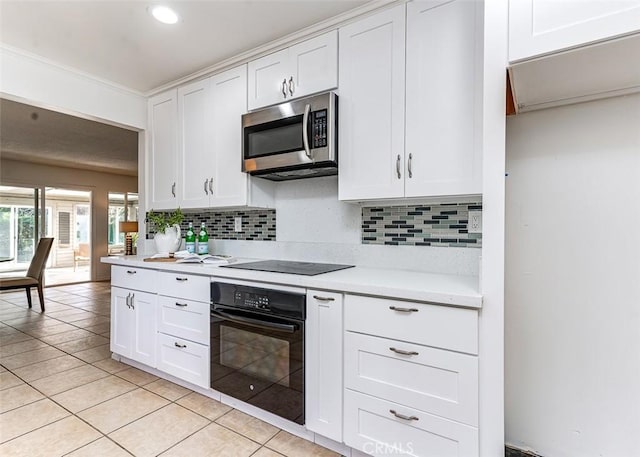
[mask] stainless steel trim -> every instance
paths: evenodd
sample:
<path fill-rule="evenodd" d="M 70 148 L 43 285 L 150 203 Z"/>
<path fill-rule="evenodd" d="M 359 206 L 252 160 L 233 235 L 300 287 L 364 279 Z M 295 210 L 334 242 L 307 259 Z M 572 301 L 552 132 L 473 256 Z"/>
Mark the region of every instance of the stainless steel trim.
<path fill-rule="evenodd" d="M 415 351 L 408 351 L 400 349 L 397 349 L 393 347 L 390 347 L 389 350 L 398 354 L 405 355 L 413 356 L 415 355 L 419 355 L 419 353 Z"/>
<path fill-rule="evenodd" d="M 406 308 L 393 306 L 389 306 L 389 309 L 394 311 L 403 312 L 407 313 L 418 312 L 419 310 L 415 308 Z"/>
<path fill-rule="evenodd" d="M 328 302 L 331 301 L 335 301 L 335 298 L 331 297 L 324 297 L 316 295 L 313 295 L 313 298 L 320 301 L 324 301 Z"/>
<path fill-rule="evenodd" d="M 401 158 L 400 154 L 397 155 L 396 166 L 397 178 L 400 179 L 401 179 L 401 173 L 400 162 Z"/>
<path fill-rule="evenodd" d="M 291 95 L 292 97 L 294 93 L 295 84 L 294 86 L 293 76 L 291 76 L 289 80 L 289 84 L 288 85 L 289 91 Z"/>
<path fill-rule="evenodd" d="M 418 417 L 414 416 L 409 416 L 402 414 L 398 413 L 394 410 L 390 409 L 389 412 L 398 418 L 409 421 L 418 421 L 419 419 Z"/>
<path fill-rule="evenodd" d="M 211 177 L 209 181 L 209 187 L 210 195 L 213 195 L 213 186 L 212 188 L 213 182 L 213 177 Z"/>
<path fill-rule="evenodd" d="M 207 189 L 207 185 L 209 180 L 207 178 L 204 183 L 204 190 L 206 195 L 208 195 L 209 194 Z"/>
<path fill-rule="evenodd" d="M 310 108 L 310 104 L 306 104 L 304 112 L 302 126 L 303 124 L 303 142 L 305 153 L 309 159 L 313 160 L 311 154 L 309 147 L 308 132 L 308 127 Z"/>
<path fill-rule="evenodd" d="M 283 81 L 282 86 L 282 92 L 285 99 L 287 97 L 286 84 L 286 77 Z"/>
<path fill-rule="evenodd" d="M 175 305 L 179 307 L 186 307 L 189 305 L 186 303 L 182 303 L 176 302 Z"/>
<path fill-rule="evenodd" d="M 412 153 L 409 154 L 408 163 L 408 177 L 411 178 L 412 178 Z"/>
<path fill-rule="evenodd" d="M 188 280 L 188 278 L 186 277 L 176 277 L 175 279 L 178 281 L 183 282 Z"/>
<path fill-rule="evenodd" d="M 187 347 L 186 344 L 179 344 L 178 342 L 174 342 L 174 346 L 180 348 L 185 348 Z"/>

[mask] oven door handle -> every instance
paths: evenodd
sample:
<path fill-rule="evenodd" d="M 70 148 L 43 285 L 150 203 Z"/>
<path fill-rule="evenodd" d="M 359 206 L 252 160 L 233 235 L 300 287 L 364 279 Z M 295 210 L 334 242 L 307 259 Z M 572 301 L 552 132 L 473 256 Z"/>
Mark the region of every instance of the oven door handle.
<path fill-rule="evenodd" d="M 236 323 L 269 330 L 274 330 L 289 333 L 293 333 L 298 329 L 298 325 L 294 324 L 284 324 L 265 321 L 261 320 L 238 316 L 215 310 L 211 310 L 211 315 Z"/>

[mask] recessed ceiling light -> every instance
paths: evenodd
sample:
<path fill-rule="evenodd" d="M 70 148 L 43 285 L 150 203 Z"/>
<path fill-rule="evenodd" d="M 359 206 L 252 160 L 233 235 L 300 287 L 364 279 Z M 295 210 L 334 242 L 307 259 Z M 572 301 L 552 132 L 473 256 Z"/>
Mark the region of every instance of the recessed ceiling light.
<path fill-rule="evenodd" d="M 151 8 L 151 12 L 154 17 L 159 21 L 166 24 L 174 24 L 178 22 L 178 16 L 170 7 L 158 5 Z"/>

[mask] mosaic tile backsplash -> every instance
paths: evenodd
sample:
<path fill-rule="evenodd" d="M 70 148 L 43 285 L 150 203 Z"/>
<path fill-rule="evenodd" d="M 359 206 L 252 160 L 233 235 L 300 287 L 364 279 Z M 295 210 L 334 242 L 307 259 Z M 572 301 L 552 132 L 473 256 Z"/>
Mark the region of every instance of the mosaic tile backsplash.
<path fill-rule="evenodd" d="M 181 226 L 182 235 L 184 238 L 188 225 L 192 221 L 195 228 L 199 228 L 202 221 L 206 224 L 208 234 L 210 239 L 243 240 L 275 241 L 276 233 L 276 211 L 272 209 L 270 210 L 256 210 L 217 212 L 206 210 L 182 210 L 185 216 Z M 238 216 L 242 217 L 242 232 L 234 232 L 234 219 Z M 147 223 L 147 230 L 146 239 L 152 239 L 156 229 Z"/>
<path fill-rule="evenodd" d="M 482 234 L 468 233 L 468 211 L 482 210 L 482 202 L 461 204 L 451 203 L 447 204 L 379 207 L 368 207 L 362 208 L 362 244 L 430 246 L 465 247 L 481 247 Z"/>

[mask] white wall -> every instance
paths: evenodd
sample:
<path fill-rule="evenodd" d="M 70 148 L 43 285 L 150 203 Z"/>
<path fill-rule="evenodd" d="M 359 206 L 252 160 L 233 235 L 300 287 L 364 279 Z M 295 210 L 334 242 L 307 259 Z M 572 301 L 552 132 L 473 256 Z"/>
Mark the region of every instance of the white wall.
<path fill-rule="evenodd" d="M 146 98 L 140 94 L 114 84 L 91 77 L 42 59 L 5 46 L 0 46 L 0 95 L 21 102 L 91 119 L 105 121 L 111 124 L 131 127 L 142 130 L 146 128 L 147 110 Z"/>
<path fill-rule="evenodd" d="M 638 454 L 640 445 L 640 241 L 640 94 L 528 113 L 509 119 L 507 127 L 507 203 L 505 336 L 506 376 L 506 442 L 518 447 L 531 449 L 546 457 L 583 456 L 625 457 Z"/>

